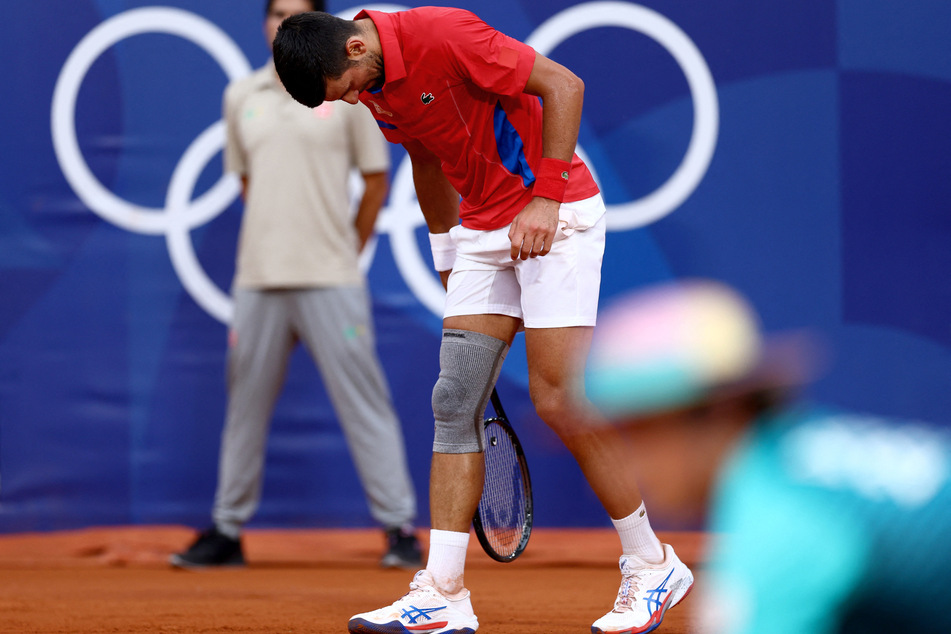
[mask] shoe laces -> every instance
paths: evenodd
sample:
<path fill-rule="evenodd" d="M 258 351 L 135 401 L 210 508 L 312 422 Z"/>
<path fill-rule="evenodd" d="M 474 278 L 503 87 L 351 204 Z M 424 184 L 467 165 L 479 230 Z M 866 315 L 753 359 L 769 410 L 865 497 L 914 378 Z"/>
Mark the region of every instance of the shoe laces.
<path fill-rule="evenodd" d="M 464 588 L 461 593 L 457 593 L 454 597 L 447 596 L 436 587 L 435 582 L 431 574 L 428 570 L 423 569 L 416 572 L 413 579 L 410 583 L 410 591 L 404 595 L 403 599 L 414 597 L 424 594 L 437 597 L 443 601 L 458 601 L 469 596 L 469 591 Z"/>
<path fill-rule="evenodd" d="M 415 573 L 412 581 L 409 583 L 410 591 L 403 596 L 406 598 L 419 595 L 426 592 L 427 589 L 435 591 L 431 576 L 427 575 L 427 570 L 420 570 Z M 421 579 L 421 577 L 429 577 L 425 578 Z"/>
<path fill-rule="evenodd" d="M 648 572 L 640 561 L 631 561 L 631 559 L 623 556 L 620 561 L 620 566 L 622 577 L 622 581 L 614 606 L 614 611 L 625 611 L 632 610 L 643 581 L 642 575 Z"/>
<path fill-rule="evenodd" d="M 633 604 L 636 599 L 636 595 L 640 588 L 639 584 L 640 580 L 638 573 L 634 573 L 622 575 L 622 582 L 616 599 L 614 605 L 614 611 L 619 612 L 633 609 Z"/>

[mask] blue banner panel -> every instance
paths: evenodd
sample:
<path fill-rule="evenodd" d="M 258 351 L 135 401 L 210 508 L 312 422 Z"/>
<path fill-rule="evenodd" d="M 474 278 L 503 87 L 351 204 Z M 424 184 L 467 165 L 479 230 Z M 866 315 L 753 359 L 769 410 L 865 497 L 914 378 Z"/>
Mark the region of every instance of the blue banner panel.
<path fill-rule="evenodd" d="M 951 4 L 942 1 L 820 0 L 768 4 L 750 0 L 617 2 L 487 0 L 457 4 L 575 71 L 586 83 L 586 101 L 578 149 L 596 175 L 609 207 L 601 302 L 640 285 L 688 275 L 721 278 L 750 295 L 769 330 L 812 328 L 824 333 L 834 354 L 831 369 L 810 389 L 810 397 L 835 405 L 951 426 L 951 118 Z M 9 29 L 0 41 L 3 168 L 0 176 L 0 532 L 61 529 L 109 523 L 209 523 L 225 404 L 225 356 L 235 249 L 242 211 L 236 179 L 222 173 L 221 98 L 226 85 L 268 61 L 262 30 L 264 1 L 181 0 L 159 4 L 119 0 L 46 0 L 40 3 L 8 3 L 0 10 Z M 433 422 L 429 397 L 438 371 L 441 295 L 404 151 L 392 146 L 391 190 L 366 261 L 379 348 L 404 430 L 424 526 L 426 522 Z M 317 371 L 304 351 L 295 352 L 270 431 L 263 501 L 254 526 L 366 526 L 372 523 L 348 450 Z M 524 344 L 517 338 L 498 385 L 531 462 L 538 526 L 600 526 L 609 521 L 572 458 L 535 414 L 529 399 Z M 331 0 L 328 9 L 348 17 L 361 7 L 396 9 L 427 3 L 355 5 Z"/>

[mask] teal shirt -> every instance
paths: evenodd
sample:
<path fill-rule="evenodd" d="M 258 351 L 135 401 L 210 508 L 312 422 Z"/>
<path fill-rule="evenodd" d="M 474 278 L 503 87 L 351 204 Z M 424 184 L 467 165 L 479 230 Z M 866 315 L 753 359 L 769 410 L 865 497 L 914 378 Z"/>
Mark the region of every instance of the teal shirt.
<path fill-rule="evenodd" d="M 947 433 L 934 428 L 826 411 L 797 411 L 759 422 L 725 468 L 714 502 L 711 520 L 712 543 L 706 585 L 717 613 L 710 617 L 732 634 L 822 634 L 832 632 L 875 632 L 880 631 L 951 632 L 951 527 L 951 447 Z"/>

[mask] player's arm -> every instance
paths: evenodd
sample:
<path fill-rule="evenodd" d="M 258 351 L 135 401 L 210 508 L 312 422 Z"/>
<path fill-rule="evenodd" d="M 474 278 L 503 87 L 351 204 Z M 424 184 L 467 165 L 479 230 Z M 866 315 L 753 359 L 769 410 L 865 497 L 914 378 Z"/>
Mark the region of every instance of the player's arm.
<path fill-rule="evenodd" d="M 543 110 L 543 161 L 536 178 L 534 198 L 513 221 L 509 234 L 512 245 L 511 256 L 513 260 L 546 255 L 550 251 L 558 222 L 558 210 L 570 170 L 581 121 L 584 87 L 583 81 L 568 69 L 540 54 L 536 54 L 535 62 L 524 91 L 541 98 Z"/>
<path fill-rule="evenodd" d="M 458 224 L 459 204 L 460 197 L 443 172 L 440 159 L 416 140 L 402 143 L 411 159 L 413 178 L 419 204 L 430 233 L 441 239 L 445 238 L 450 229 Z M 438 270 L 445 288 L 451 269 Z M 443 268 L 437 262 L 437 270 Z"/>
<path fill-rule="evenodd" d="M 543 108 L 543 157 L 552 158 L 570 162 L 572 160 L 579 132 L 583 104 L 584 82 L 567 68 L 540 54 L 536 54 L 535 63 L 525 88 L 526 93 L 541 97 Z"/>
<path fill-rule="evenodd" d="M 373 232 L 379 212 L 384 202 L 388 189 L 387 176 L 386 172 L 376 172 L 374 173 L 363 173 L 364 189 L 354 221 L 358 240 L 358 252 L 362 251 Z"/>

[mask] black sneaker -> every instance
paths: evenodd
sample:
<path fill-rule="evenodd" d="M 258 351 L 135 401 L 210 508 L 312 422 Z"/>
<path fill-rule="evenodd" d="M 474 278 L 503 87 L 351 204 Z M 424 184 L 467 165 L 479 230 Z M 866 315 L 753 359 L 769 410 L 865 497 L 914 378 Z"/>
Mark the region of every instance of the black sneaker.
<path fill-rule="evenodd" d="M 419 542 L 412 529 L 400 528 L 394 528 L 385 530 L 385 536 L 387 544 L 387 551 L 381 559 L 380 565 L 385 568 L 395 568 L 418 569 L 422 564 L 422 554 Z"/>
<path fill-rule="evenodd" d="M 219 532 L 216 528 L 212 527 L 201 533 L 186 551 L 171 555 L 169 560 L 172 566 L 183 568 L 200 568 L 220 566 L 244 566 L 245 562 L 240 539 L 233 539 Z"/>

